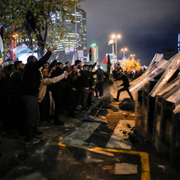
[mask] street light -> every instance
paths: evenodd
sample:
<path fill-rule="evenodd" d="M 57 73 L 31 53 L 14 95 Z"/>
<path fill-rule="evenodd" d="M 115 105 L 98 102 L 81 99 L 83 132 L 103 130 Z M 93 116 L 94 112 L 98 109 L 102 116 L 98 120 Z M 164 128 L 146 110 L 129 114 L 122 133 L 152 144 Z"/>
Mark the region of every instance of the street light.
<path fill-rule="evenodd" d="M 131 54 L 130 57 L 133 58 L 135 57 L 135 54 Z"/>
<path fill-rule="evenodd" d="M 118 35 L 113 34 L 112 37 L 112 39 L 115 39 L 116 47 L 116 60 L 117 58 L 117 39 L 121 38 L 121 35 L 118 34 Z"/>
<path fill-rule="evenodd" d="M 125 48 L 122 48 L 121 50 L 123 53 L 123 58 L 125 56 L 125 52 L 129 49 Z"/>

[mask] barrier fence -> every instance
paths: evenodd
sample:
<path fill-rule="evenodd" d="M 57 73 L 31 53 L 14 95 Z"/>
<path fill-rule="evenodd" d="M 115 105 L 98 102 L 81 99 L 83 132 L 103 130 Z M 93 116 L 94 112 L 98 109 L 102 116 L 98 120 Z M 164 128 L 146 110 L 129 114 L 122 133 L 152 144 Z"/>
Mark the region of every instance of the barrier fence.
<path fill-rule="evenodd" d="M 175 104 L 167 101 L 161 96 L 159 96 L 151 97 L 149 94 L 150 92 L 157 82 L 158 81 L 151 81 L 146 84 L 145 84 L 143 88 L 135 94 L 136 106 L 135 104 L 136 122 L 136 126 L 141 126 L 141 129 L 144 135 L 148 136 L 150 140 L 154 143 L 155 146 L 158 151 L 166 154 L 170 157 L 171 161 L 172 162 L 180 153 L 180 147 L 179 149 L 180 143 L 180 113 L 175 114 L 173 111 L 175 107 Z"/>

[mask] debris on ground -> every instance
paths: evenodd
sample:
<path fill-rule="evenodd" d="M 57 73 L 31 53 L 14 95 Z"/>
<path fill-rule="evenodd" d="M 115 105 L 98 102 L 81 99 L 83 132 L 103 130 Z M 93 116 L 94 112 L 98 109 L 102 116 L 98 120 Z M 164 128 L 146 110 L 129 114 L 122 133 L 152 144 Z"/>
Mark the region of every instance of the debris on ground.
<path fill-rule="evenodd" d="M 127 113 L 123 113 L 123 115 L 127 117 Z"/>
<path fill-rule="evenodd" d="M 130 128 L 131 128 L 130 124 L 127 124 L 127 127 Z"/>
<path fill-rule="evenodd" d="M 99 98 L 98 97 L 98 101 L 97 99 L 96 101 L 90 108 L 88 112 L 90 113 L 94 110 L 98 108 L 103 104 L 106 106 L 110 105 L 109 104 L 109 102 L 110 104 L 113 98 L 111 94 L 110 93 L 105 95 L 104 95 Z"/>
<path fill-rule="evenodd" d="M 99 117 L 88 115 L 86 115 L 84 119 L 84 121 L 95 122 L 97 122 L 106 123 L 106 124 L 110 122 L 106 121 L 108 120 L 100 117 Z"/>
<path fill-rule="evenodd" d="M 88 149 L 88 151 L 94 152 L 100 154 L 106 155 L 109 156 L 114 157 L 114 154 L 109 152 L 99 150 L 93 149 Z"/>
<path fill-rule="evenodd" d="M 114 166 L 112 165 L 106 165 L 105 167 L 104 165 L 102 169 L 105 170 L 106 170 L 111 174 L 115 173 L 114 172 Z"/>
<path fill-rule="evenodd" d="M 122 110 L 134 110 L 135 106 L 135 102 L 129 98 L 124 98 L 126 99 L 123 99 L 119 105 L 119 108 Z"/>
<path fill-rule="evenodd" d="M 116 163 L 115 166 L 114 170 L 114 174 L 119 175 L 127 175 L 134 174 L 138 174 L 138 165 L 131 164 L 125 163 Z"/>

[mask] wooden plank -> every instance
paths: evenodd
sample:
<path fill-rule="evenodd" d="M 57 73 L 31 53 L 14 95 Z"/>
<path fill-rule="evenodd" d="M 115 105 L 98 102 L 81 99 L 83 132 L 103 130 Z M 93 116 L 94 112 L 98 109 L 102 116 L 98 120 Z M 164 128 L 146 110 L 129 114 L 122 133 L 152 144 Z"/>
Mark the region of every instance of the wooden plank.
<path fill-rule="evenodd" d="M 127 175 L 134 174 L 138 174 L 138 165 L 131 164 L 125 163 L 116 163 L 115 166 L 114 170 L 114 174 L 119 175 Z"/>

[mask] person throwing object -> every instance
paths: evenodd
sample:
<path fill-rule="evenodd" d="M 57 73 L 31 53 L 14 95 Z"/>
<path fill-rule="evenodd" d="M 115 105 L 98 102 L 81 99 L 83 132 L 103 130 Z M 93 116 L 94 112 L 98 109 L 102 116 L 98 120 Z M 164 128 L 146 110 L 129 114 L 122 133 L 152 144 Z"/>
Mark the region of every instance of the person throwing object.
<path fill-rule="evenodd" d="M 119 86 L 124 86 L 124 87 L 118 90 L 117 94 L 117 98 L 114 98 L 115 101 L 119 101 L 120 92 L 125 91 L 127 91 L 129 95 L 133 102 L 134 100 L 129 90 L 129 85 L 130 87 L 129 82 L 129 81 L 126 75 L 123 74 L 123 72 L 119 72 L 121 73 L 117 73 L 119 74 L 117 75 L 115 80 L 121 80 L 124 82 Z"/>

